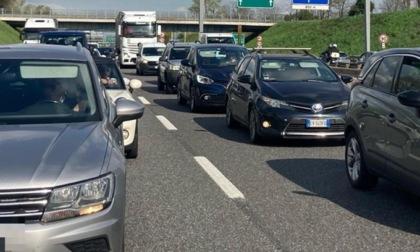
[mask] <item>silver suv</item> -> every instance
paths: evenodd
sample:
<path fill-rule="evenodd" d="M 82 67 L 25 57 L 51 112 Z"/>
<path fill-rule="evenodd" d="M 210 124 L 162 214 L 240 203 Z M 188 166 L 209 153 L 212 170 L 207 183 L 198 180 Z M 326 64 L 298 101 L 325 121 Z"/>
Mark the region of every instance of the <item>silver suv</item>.
<path fill-rule="evenodd" d="M 0 251 L 37 251 L 41 252 L 82 251 L 93 247 L 97 251 L 124 251 L 124 222 L 126 186 L 126 170 L 122 137 L 121 122 L 141 118 L 145 106 L 137 102 L 121 98 L 113 102 L 99 81 L 98 71 L 89 51 L 79 44 L 75 47 L 68 47 L 38 44 L 0 45 L 0 244 Z"/>
<path fill-rule="evenodd" d="M 375 186 L 380 176 L 395 182 L 417 193 L 420 193 L 420 169 L 419 165 L 420 153 L 420 48 L 401 48 L 384 50 L 376 53 L 369 57 L 363 68 L 359 77 L 359 84 L 355 85 L 351 93 L 348 110 L 345 118 L 346 124 L 346 165 L 348 178 L 352 186 L 359 188 L 369 188 Z"/>

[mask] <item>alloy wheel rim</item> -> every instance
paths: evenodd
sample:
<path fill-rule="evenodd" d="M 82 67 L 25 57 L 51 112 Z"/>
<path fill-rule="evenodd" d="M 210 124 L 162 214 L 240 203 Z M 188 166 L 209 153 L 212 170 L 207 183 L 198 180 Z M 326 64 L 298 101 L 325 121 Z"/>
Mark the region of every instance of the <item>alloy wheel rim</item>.
<path fill-rule="evenodd" d="M 360 174 L 361 164 L 361 154 L 359 145 L 358 141 L 354 138 L 351 138 L 347 146 L 347 167 L 348 173 L 352 180 L 355 181 L 359 178 Z"/>

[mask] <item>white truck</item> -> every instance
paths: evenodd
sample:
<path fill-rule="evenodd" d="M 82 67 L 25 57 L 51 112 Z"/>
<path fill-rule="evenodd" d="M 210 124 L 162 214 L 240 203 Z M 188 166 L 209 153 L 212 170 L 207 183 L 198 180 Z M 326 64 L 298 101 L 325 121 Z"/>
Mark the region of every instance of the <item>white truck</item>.
<path fill-rule="evenodd" d="M 230 44 L 236 44 L 235 39 L 232 33 L 201 33 L 199 36 L 199 42 L 203 44 L 219 43 Z"/>
<path fill-rule="evenodd" d="M 52 18 L 28 18 L 25 22 L 25 23 L 24 27 L 21 32 L 20 37 L 23 42 L 28 44 L 33 43 L 40 43 L 40 32 L 47 31 L 57 30 L 58 28 L 58 22 L 56 19 Z"/>
<path fill-rule="evenodd" d="M 136 62 L 139 45 L 141 43 L 151 43 L 158 42 L 158 37 L 161 33 L 160 28 L 157 23 L 156 11 L 120 11 L 116 18 L 115 27 L 116 34 L 115 39 L 115 45 L 118 56 L 118 60 L 121 67 L 126 66 L 135 66 Z"/>

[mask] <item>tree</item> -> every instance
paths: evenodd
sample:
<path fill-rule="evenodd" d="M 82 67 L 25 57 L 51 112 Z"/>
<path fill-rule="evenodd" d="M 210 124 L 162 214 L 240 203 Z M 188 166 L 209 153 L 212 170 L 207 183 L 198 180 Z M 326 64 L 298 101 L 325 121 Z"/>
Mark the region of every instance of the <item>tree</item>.
<path fill-rule="evenodd" d="M 333 13 L 337 13 L 338 17 L 344 17 L 346 12 L 348 12 L 352 4 L 354 4 L 354 0 L 331 0 L 330 3 L 330 12 Z"/>
<path fill-rule="evenodd" d="M 205 0 L 205 15 L 213 15 L 218 12 L 220 8 L 221 0 Z M 200 0 L 192 0 L 193 2 L 192 6 L 188 8 L 189 11 L 194 14 L 199 15 L 200 11 Z"/>
<path fill-rule="evenodd" d="M 12 0 L 0 0 L 0 8 L 9 8 L 13 7 L 14 1 Z"/>
<path fill-rule="evenodd" d="M 357 0 L 357 1 L 351 8 L 349 12 L 349 16 L 351 16 L 360 15 L 365 13 L 365 0 Z M 374 9 L 374 4 L 372 1 L 370 4 L 371 8 L 370 12 L 372 12 Z"/>
<path fill-rule="evenodd" d="M 383 12 L 388 13 L 403 10 L 409 9 L 411 4 L 411 1 L 409 0 L 383 0 L 383 2 L 381 8 Z"/>

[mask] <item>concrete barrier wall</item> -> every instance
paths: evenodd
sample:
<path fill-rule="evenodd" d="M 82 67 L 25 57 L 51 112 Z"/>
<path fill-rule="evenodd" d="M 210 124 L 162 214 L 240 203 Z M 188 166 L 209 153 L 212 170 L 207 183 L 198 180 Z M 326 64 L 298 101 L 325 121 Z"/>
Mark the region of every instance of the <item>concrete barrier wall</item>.
<path fill-rule="evenodd" d="M 335 67 L 331 67 L 337 74 L 342 75 L 349 75 L 355 77 L 357 77 L 359 74 L 361 70 L 362 69 L 352 68 Z"/>

